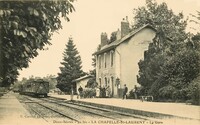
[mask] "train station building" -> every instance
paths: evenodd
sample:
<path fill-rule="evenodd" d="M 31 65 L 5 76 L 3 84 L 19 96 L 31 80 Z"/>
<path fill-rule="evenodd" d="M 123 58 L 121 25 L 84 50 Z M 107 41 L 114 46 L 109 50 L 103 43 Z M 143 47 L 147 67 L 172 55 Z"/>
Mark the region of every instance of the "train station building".
<path fill-rule="evenodd" d="M 116 40 L 112 42 L 109 41 L 106 33 L 102 33 L 101 36 L 101 49 L 95 52 L 94 54 L 96 58 L 96 82 L 102 87 L 108 87 L 108 85 L 111 89 L 111 96 L 114 97 L 121 97 L 121 94 L 125 83 L 128 88 L 128 92 L 129 91 L 134 88 L 135 85 L 138 86 L 140 85 L 137 82 L 137 75 L 139 70 L 138 66 L 138 62 L 142 59 L 144 58 L 144 51 L 148 49 L 148 45 L 152 42 L 156 34 L 156 30 L 151 26 L 149 25 L 145 25 L 137 30 L 131 31 L 128 19 L 123 19 L 121 23 L 121 29 L 117 31 L 116 32 Z"/>

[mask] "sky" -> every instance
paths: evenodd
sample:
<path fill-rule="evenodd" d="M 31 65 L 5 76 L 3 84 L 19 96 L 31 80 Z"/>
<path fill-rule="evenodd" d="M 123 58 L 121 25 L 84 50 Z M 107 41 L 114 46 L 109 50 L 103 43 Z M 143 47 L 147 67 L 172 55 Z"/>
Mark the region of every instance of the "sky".
<path fill-rule="evenodd" d="M 58 33 L 54 33 L 51 40 L 52 46 L 46 46 L 46 51 L 39 51 L 39 55 L 30 61 L 28 68 L 19 71 L 20 75 L 18 76 L 20 81 L 23 77 L 27 78 L 31 76 L 38 77 L 44 77 L 51 74 L 56 76 L 60 71 L 59 67 L 61 66 L 60 62 L 62 62 L 64 50 L 68 41 L 69 37 L 72 37 L 81 57 L 82 63 L 82 67 L 83 71 L 87 72 L 92 69 L 93 69 L 92 64 L 92 55 L 96 50 L 99 43 L 100 45 L 100 34 L 105 31 L 109 35 L 114 31 L 120 28 L 120 23 L 124 17 L 128 16 L 129 22 L 133 21 L 133 9 L 145 5 L 145 0 L 76 0 L 73 4 L 76 11 L 69 15 L 70 23 L 62 19 L 63 28 L 58 31 Z M 176 14 L 182 11 L 186 18 L 190 13 L 195 14 L 198 9 L 200 12 L 200 0 L 157 0 L 158 3 L 165 2 L 169 5 L 167 6 L 172 9 Z M 188 27 L 188 31 L 195 32 L 195 31 Z M 193 26 L 192 22 L 190 25 Z"/>

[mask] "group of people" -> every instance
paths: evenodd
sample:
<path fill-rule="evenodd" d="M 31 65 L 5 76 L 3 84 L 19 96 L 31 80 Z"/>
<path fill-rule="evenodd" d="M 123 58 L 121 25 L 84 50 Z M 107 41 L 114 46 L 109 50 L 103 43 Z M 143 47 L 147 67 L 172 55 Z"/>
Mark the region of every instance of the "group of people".
<path fill-rule="evenodd" d="M 112 95 L 111 94 L 111 90 L 110 86 L 104 87 L 106 86 L 100 87 L 102 86 L 99 87 L 100 93 L 100 97 L 111 97 Z"/>
<path fill-rule="evenodd" d="M 111 89 L 109 85 L 106 89 L 106 87 L 102 87 L 98 88 L 100 89 L 100 96 L 103 97 L 111 97 L 112 96 L 111 93 Z M 128 86 L 127 88 L 126 84 L 124 84 L 123 95 L 123 99 L 127 99 L 127 98 Z M 77 98 L 82 98 L 83 96 L 83 88 L 80 86 L 78 89 L 79 94 L 78 94 Z"/>

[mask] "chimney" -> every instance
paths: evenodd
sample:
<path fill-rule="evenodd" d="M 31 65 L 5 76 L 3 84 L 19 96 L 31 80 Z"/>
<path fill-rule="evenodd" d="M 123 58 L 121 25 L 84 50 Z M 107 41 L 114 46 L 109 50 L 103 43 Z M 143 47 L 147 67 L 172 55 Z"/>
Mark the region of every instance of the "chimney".
<path fill-rule="evenodd" d="M 104 45 L 108 44 L 108 42 L 107 33 L 101 33 L 101 47 L 106 46 Z"/>
<path fill-rule="evenodd" d="M 117 40 L 121 39 L 121 32 L 119 28 L 117 31 L 117 32 L 116 36 Z"/>
<path fill-rule="evenodd" d="M 129 29 L 130 31 L 129 26 L 128 17 L 126 15 L 126 20 L 124 17 L 121 23 L 121 38 L 122 38 L 129 33 Z"/>

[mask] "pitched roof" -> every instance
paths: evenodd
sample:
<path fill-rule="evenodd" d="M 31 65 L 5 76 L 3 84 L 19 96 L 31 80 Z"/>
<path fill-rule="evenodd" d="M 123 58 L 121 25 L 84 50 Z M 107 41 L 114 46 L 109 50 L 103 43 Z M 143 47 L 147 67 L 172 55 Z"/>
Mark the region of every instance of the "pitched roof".
<path fill-rule="evenodd" d="M 98 51 L 93 54 L 96 55 L 102 53 L 106 51 L 114 48 L 122 43 L 128 39 L 135 35 L 139 32 L 145 28 L 150 28 L 156 32 L 157 30 L 150 25 L 148 24 L 146 25 L 144 25 L 144 26 L 133 31 L 132 31 L 122 38 L 118 40 L 116 40 L 113 42 L 102 47 L 101 50 Z"/>
<path fill-rule="evenodd" d="M 73 82 L 77 82 L 82 80 L 85 79 L 93 77 L 92 75 L 85 75 L 85 76 L 78 78 L 72 81 Z"/>

